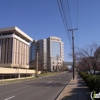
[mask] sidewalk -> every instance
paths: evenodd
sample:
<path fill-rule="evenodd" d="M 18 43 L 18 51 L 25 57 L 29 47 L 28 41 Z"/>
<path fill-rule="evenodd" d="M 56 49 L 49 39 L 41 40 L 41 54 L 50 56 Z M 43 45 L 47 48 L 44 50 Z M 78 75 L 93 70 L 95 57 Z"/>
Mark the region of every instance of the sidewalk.
<path fill-rule="evenodd" d="M 77 73 L 74 80 L 72 78 L 71 81 L 69 83 L 58 97 L 56 100 L 91 100 L 90 95 L 90 91 L 83 80 L 82 79 Z"/>

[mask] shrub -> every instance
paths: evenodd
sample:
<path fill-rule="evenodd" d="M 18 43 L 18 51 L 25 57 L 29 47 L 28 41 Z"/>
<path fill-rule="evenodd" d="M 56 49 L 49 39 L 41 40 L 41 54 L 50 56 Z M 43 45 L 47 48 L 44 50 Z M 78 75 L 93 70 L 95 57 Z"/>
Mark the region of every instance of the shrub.
<path fill-rule="evenodd" d="M 79 72 L 80 75 L 86 83 L 88 87 L 89 87 L 91 91 L 95 90 L 96 92 L 100 92 L 100 76 L 98 75 L 99 76 L 95 75 L 91 75 L 84 72 Z"/>

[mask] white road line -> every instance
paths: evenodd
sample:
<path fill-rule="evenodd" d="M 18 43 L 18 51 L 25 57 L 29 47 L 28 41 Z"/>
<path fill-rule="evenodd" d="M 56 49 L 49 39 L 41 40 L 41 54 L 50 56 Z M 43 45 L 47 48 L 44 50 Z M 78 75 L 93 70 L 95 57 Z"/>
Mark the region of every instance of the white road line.
<path fill-rule="evenodd" d="M 52 81 L 48 82 L 47 83 L 47 84 L 52 83 Z"/>
<path fill-rule="evenodd" d="M 8 100 L 14 98 L 16 96 L 12 96 L 10 97 L 3 100 Z"/>

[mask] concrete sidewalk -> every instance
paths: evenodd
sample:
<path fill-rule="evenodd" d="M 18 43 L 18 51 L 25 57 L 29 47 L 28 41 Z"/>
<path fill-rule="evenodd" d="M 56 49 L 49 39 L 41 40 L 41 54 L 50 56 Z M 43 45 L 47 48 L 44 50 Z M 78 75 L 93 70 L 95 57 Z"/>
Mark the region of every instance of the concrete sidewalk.
<path fill-rule="evenodd" d="M 71 81 L 69 83 L 58 97 L 56 100 L 91 100 L 90 95 L 90 91 L 88 87 L 86 85 L 82 78 L 77 74 L 76 75 L 74 81 L 72 78 Z"/>

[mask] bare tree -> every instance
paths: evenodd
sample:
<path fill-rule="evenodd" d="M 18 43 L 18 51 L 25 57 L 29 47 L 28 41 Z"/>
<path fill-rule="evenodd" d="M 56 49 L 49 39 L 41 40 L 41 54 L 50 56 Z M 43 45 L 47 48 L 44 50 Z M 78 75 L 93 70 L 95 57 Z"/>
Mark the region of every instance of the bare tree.
<path fill-rule="evenodd" d="M 87 47 L 81 48 L 77 48 L 76 55 L 76 60 L 79 62 L 79 66 L 77 66 L 81 69 L 87 70 L 88 71 L 92 74 L 90 70 L 93 70 L 95 75 L 95 71 L 99 68 L 100 64 L 99 58 L 100 56 L 100 48 L 96 42 L 93 42 L 92 44 L 85 46 Z"/>

